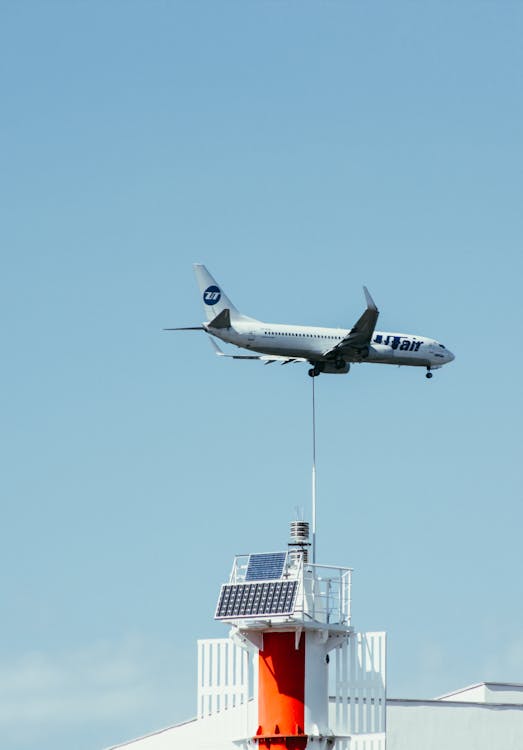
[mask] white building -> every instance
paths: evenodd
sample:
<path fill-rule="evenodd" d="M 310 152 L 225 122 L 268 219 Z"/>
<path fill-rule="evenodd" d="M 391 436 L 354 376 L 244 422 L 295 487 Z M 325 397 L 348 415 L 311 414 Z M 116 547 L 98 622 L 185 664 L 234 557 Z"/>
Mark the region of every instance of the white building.
<path fill-rule="evenodd" d="M 387 750 L 521 750 L 523 746 L 523 685 L 508 683 L 481 683 L 432 700 L 420 699 L 387 699 Z M 237 749 L 238 745 L 223 739 L 224 734 L 234 726 L 233 717 L 224 712 L 202 722 L 194 720 L 156 732 L 148 736 L 126 742 L 115 747 L 130 750 L 187 750 L 194 747 L 203 750 Z M 251 700 L 246 714 L 254 712 L 254 704 Z"/>
<path fill-rule="evenodd" d="M 384 633 L 359 633 L 353 628 L 351 618 L 351 569 L 310 563 L 308 559 L 308 524 L 301 522 L 291 523 L 291 541 L 287 551 L 236 556 L 229 579 L 221 588 L 214 618 L 232 626 L 228 637 L 198 641 L 197 716 L 194 720 L 115 746 L 132 750 L 252 750 L 258 748 L 276 750 L 484 750 L 523 750 L 523 684 L 481 683 L 432 700 L 386 698 L 386 646 Z"/>
<path fill-rule="evenodd" d="M 523 684 L 483 682 L 432 700 L 393 698 L 387 699 L 387 750 L 521 750 L 523 746 Z M 220 750 L 239 747 L 232 742 L 218 740 L 235 721 L 224 712 L 207 720 L 204 727 L 195 719 L 116 746 L 133 750 L 184 750 L 188 748 L 196 748 Z M 210 741 L 205 739 L 206 735 L 216 737 Z M 251 713 L 255 709 L 251 700 L 250 707 Z"/>
<path fill-rule="evenodd" d="M 445 695 L 433 700 L 423 700 L 387 699 L 387 746 L 388 750 L 480 750 L 514 750 L 523 748 L 523 684 L 483 682 Z"/>

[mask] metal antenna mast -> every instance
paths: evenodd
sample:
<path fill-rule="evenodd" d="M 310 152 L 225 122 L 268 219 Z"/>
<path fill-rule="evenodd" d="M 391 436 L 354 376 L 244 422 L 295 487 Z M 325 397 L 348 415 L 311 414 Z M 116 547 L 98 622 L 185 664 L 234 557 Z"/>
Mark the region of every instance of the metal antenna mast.
<path fill-rule="evenodd" d="M 316 564 L 316 431 L 315 408 L 315 382 L 316 378 L 312 376 L 312 461 L 312 564 Z"/>

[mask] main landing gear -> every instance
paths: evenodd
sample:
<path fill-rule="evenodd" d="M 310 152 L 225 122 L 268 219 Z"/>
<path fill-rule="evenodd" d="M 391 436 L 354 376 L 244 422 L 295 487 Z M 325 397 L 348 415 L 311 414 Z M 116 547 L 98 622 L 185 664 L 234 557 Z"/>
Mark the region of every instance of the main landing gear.
<path fill-rule="evenodd" d="M 315 377 L 319 376 L 321 371 L 319 367 L 316 365 L 308 370 L 308 373 L 310 377 Z"/>
<path fill-rule="evenodd" d="M 427 367 L 427 371 L 426 376 L 427 379 L 431 379 L 433 377 L 433 373 L 430 371 L 430 367 Z"/>

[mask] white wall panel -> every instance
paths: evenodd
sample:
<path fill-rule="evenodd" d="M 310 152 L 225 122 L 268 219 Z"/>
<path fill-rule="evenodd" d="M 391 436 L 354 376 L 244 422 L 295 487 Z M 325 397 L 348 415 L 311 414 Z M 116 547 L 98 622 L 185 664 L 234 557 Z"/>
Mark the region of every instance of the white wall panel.
<path fill-rule="evenodd" d="M 246 703 L 249 697 L 249 653 L 227 637 L 222 639 L 207 639 L 198 641 L 198 680 L 197 703 L 197 719 L 203 719 L 214 714 Z"/>
<path fill-rule="evenodd" d="M 335 648 L 331 658 L 333 665 L 333 679 L 331 683 L 334 688 L 334 715 L 331 715 L 331 727 L 336 735 L 361 735 L 384 734 L 386 724 L 386 633 L 353 633 Z"/>

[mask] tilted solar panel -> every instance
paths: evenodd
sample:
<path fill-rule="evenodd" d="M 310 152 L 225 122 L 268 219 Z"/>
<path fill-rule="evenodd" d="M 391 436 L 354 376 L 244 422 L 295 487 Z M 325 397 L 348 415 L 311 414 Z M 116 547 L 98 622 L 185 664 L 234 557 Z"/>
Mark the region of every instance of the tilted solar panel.
<path fill-rule="evenodd" d="M 287 552 L 274 553 L 250 554 L 245 579 L 246 581 L 265 580 L 271 580 L 280 579 L 282 575 L 287 556 Z"/>
<path fill-rule="evenodd" d="M 294 612 L 297 589 L 297 581 L 271 581 L 267 582 L 232 584 L 223 584 L 216 610 L 215 619 L 233 619 L 245 617 L 288 615 Z"/>

